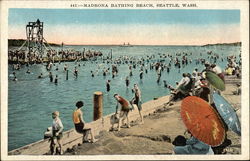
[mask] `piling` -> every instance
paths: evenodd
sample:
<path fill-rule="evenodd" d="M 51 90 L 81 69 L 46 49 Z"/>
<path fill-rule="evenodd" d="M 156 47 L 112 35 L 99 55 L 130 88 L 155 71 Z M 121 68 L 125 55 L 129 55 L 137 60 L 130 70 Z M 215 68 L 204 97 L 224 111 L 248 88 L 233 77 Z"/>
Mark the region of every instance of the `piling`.
<path fill-rule="evenodd" d="M 99 119 L 102 118 L 103 108 L 103 93 L 99 91 L 95 92 L 94 93 L 94 97 L 93 95 L 94 99 L 93 97 L 94 112 L 93 119 L 94 121 Z"/>
<path fill-rule="evenodd" d="M 112 48 L 111 50 L 111 61 L 112 59 Z"/>
<path fill-rule="evenodd" d="M 68 69 L 66 72 L 66 80 L 68 80 Z"/>

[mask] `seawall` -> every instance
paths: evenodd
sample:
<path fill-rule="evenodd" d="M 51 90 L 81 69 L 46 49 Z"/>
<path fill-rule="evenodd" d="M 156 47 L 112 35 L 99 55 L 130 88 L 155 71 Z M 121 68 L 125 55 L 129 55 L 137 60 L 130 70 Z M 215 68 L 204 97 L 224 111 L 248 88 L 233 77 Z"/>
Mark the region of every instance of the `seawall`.
<path fill-rule="evenodd" d="M 38 141 L 8 152 L 8 155 L 42 155 L 48 153 L 50 144 L 49 139 L 45 139 Z M 69 148 L 71 148 L 75 145 L 82 143 L 82 134 L 77 133 L 74 128 L 70 129 L 70 130 L 63 132 L 62 144 L 63 146 L 63 151 L 65 151 Z M 149 114 L 152 113 L 159 108 L 163 107 L 165 103 L 167 103 L 169 99 L 169 96 L 164 96 L 153 100 L 149 101 L 142 104 L 143 112 L 142 110 L 142 115 L 144 116 Z M 112 114 L 105 116 L 95 121 L 91 122 L 86 125 L 87 126 L 91 127 L 94 132 L 95 136 L 100 135 L 98 134 L 102 131 L 107 131 L 111 128 L 110 119 L 110 118 Z M 129 121 L 134 121 L 138 119 L 139 117 L 138 109 L 136 107 L 135 110 L 129 112 Z"/>

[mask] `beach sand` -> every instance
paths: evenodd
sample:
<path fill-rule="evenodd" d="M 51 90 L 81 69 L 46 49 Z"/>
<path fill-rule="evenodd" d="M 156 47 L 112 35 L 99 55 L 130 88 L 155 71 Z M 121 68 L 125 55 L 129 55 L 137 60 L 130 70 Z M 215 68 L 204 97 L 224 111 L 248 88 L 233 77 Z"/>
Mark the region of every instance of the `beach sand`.
<path fill-rule="evenodd" d="M 102 131 L 98 137 L 97 135 L 98 140 L 95 144 L 87 143 L 77 145 L 72 148 L 67 150 L 64 155 L 107 155 L 118 154 L 141 155 L 161 155 L 172 154 L 173 148 L 172 142 L 177 135 L 183 135 L 186 129 L 181 118 L 180 113 L 180 109 L 181 101 L 177 101 L 172 106 L 164 107 L 156 111 L 152 114 L 144 116 L 144 124 L 140 124 L 139 117 L 138 113 L 138 120 L 131 123 L 131 128 L 121 128 L 121 131 L 114 131 L 110 132 L 106 131 Z M 240 120 L 241 120 L 240 110 L 241 106 L 241 95 L 233 95 L 232 91 L 235 91 L 236 87 L 236 82 L 240 82 L 240 79 L 231 78 L 235 82 L 230 82 L 226 84 L 226 90 L 221 94 L 236 108 L 240 108 L 237 112 Z M 231 145 L 226 147 L 222 153 L 225 154 L 241 154 L 241 143 L 240 136 L 238 136 L 229 129 L 227 133 L 227 138 L 232 141 Z"/>

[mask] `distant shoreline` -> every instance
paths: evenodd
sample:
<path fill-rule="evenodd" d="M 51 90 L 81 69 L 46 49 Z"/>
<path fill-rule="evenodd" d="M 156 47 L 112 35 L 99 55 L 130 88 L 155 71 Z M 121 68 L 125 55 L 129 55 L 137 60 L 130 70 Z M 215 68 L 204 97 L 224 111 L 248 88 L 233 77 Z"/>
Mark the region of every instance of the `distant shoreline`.
<path fill-rule="evenodd" d="M 202 47 L 209 46 L 221 46 L 230 45 L 237 46 L 241 46 L 241 42 L 237 42 L 233 43 L 223 43 L 211 44 L 207 44 L 202 46 Z"/>
<path fill-rule="evenodd" d="M 23 39 L 8 39 L 8 46 L 11 47 L 9 46 L 13 47 L 22 46 L 22 44 L 27 40 Z M 61 46 L 61 45 L 54 43 L 48 43 L 49 45 L 54 47 L 59 46 L 57 47 Z"/>
<path fill-rule="evenodd" d="M 236 42 L 232 43 L 219 43 L 213 44 L 197 45 L 166 45 L 168 44 L 164 45 L 137 45 L 131 44 L 131 47 L 136 46 L 195 46 L 199 47 L 216 46 L 232 45 L 235 46 L 241 46 L 241 42 Z M 13 47 L 20 46 L 27 40 L 23 39 L 8 39 L 8 44 L 9 48 L 10 46 Z M 64 46 L 121 46 L 121 44 L 105 44 L 107 45 L 103 44 L 64 44 Z M 54 47 L 60 47 L 61 45 L 62 44 L 51 43 L 47 43 L 50 45 Z"/>

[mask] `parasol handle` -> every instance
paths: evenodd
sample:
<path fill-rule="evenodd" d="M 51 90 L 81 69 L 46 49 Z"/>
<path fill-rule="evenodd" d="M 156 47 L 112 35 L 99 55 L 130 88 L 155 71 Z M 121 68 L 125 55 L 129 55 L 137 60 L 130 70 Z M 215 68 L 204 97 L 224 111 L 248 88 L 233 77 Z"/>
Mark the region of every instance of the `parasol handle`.
<path fill-rule="evenodd" d="M 207 118 L 212 115 L 214 114 L 208 114 L 210 115 L 206 115 L 205 118 Z"/>
<path fill-rule="evenodd" d="M 185 130 L 184 133 L 185 136 L 186 134 L 188 131 L 189 130 Z"/>
<path fill-rule="evenodd" d="M 238 109 L 234 109 L 235 113 L 236 112 L 241 108 L 236 108 Z"/>

